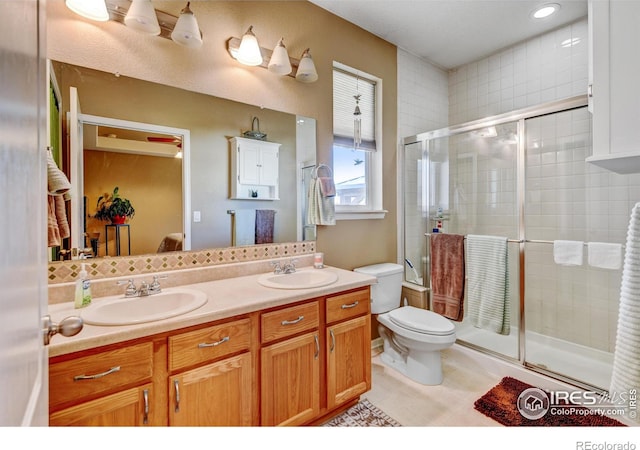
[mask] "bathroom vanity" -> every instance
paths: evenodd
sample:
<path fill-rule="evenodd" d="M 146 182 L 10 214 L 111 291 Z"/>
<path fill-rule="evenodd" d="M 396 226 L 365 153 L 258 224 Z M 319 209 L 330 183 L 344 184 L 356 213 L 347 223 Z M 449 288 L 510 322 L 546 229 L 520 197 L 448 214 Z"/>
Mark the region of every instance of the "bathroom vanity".
<path fill-rule="evenodd" d="M 259 274 L 193 284 L 184 287 L 203 291 L 209 299 L 204 306 L 178 317 L 140 324 L 119 326 L 86 326 L 76 337 L 53 340 L 50 349 L 50 425 L 129 426 L 249 426 L 302 425 L 318 423 L 356 402 L 371 386 L 370 284 L 375 283 L 374 277 L 334 268 L 325 268 L 337 275 L 337 281 L 327 286 L 305 289 L 280 289 L 265 287 L 258 283 Z M 83 311 L 66 304 L 51 305 L 50 312 L 54 321 Z"/>

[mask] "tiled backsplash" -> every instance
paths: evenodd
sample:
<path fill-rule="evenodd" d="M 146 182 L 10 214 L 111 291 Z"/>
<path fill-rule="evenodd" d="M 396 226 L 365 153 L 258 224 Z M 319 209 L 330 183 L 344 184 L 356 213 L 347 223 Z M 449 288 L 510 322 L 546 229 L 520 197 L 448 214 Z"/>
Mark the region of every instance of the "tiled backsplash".
<path fill-rule="evenodd" d="M 94 259 L 65 261 L 50 263 L 48 269 L 48 279 L 49 285 L 72 282 L 76 280 L 79 273 L 82 261 L 87 264 L 86 268 L 90 278 L 95 279 L 128 276 L 164 271 L 171 271 L 242 262 L 258 261 L 267 259 L 300 256 L 315 253 L 315 241 L 296 242 L 224 248 L 217 248 L 195 251 L 173 252 L 135 256 L 125 256 Z"/>

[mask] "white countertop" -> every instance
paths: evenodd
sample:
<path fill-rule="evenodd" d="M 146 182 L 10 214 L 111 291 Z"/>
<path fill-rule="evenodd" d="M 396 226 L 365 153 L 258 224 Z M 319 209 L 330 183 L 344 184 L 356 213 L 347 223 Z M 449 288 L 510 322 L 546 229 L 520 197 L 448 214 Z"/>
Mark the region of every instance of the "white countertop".
<path fill-rule="evenodd" d="M 282 289 L 262 287 L 257 280 L 262 274 L 238 277 L 186 285 L 181 287 L 203 291 L 208 297 L 207 303 L 194 311 L 172 318 L 133 325 L 119 326 L 96 326 L 85 324 L 81 332 L 73 337 L 54 335 L 48 348 L 50 357 L 57 356 L 179 329 L 247 313 L 326 295 L 377 283 L 376 277 L 360 273 L 332 267 L 316 269 L 310 267 L 299 270 L 328 270 L 337 274 L 339 280 L 327 286 L 305 289 Z M 52 319 L 56 323 L 68 316 L 82 316 L 82 309 L 75 309 L 73 302 L 49 305 L 49 313 Z M 99 302 L 101 298 L 94 298 L 92 302 Z"/>

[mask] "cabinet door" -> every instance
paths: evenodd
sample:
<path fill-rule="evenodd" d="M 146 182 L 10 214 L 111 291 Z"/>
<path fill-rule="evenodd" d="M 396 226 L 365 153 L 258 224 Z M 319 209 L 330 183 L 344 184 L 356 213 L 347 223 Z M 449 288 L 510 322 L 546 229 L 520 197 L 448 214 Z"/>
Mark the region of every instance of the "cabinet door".
<path fill-rule="evenodd" d="M 318 337 L 317 333 L 310 333 L 262 348 L 261 390 L 262 396 L 261 407 L 262 425 L 266 426 L 283 425 L 299 425 L 308 422 L 319 414 L 320 406 L 320 363 L 319 359 L 320 353 Z"/>
<path fill-rule="evenodd" d="M 239 183 L 242 184 L 256 185 L 260 184 L 260 147 L 258 144 L 249 142 L 242 142 L 238 144 Z"/>
<path fill-rule="evenodd" d="M 279 152 L 277 148 L 263 148 L 260 157 L 260 184 L 265 185 L 274 186 L 278 184 L 279 166 Z"/>
<path fill-rule="evenodd" d="M 326 331 L 327 337 L 327 407 L 330 409 L 356 397 L 371 388 L 371 354 L 370 331 L 370 316 L 366 315 L 327 327 Z"/>
<path fill-rule="evenodd" d="M 237 356 L 232 357 L 170 377 L 169 396 L 169 426 L 251 426 L 253 413 L 252 408 L 252 380 L 251 353 L 245 353 Z"/>
<path fill-rule="evenodd" d="M 152 418 L 150 408 L 151 383 L 143 386 L 130 389 L 71 407 L 51 414 L 49 422 L 50 426 L 138 426 L 152 424 Z"/>

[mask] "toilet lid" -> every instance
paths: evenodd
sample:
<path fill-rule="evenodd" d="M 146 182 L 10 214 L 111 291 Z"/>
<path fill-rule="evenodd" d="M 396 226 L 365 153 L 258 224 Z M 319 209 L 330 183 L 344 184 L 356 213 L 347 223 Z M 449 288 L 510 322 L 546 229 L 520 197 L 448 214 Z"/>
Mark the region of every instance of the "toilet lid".
<path fill-rule="evenodd" d="M 431 311 L 409 306 L 406 306 L 389 311 L 389 319 L 400 326 L 420 333 L 436 335 L 447 335 L 453 333 L 455 328 L 452 322 L 440 315 Z"/>

